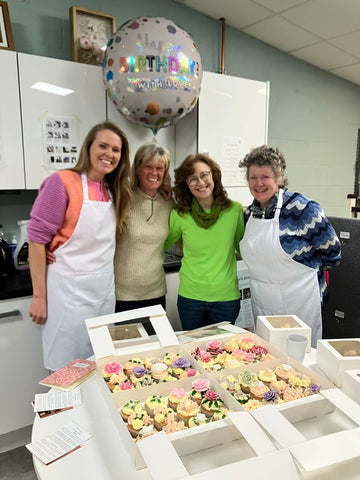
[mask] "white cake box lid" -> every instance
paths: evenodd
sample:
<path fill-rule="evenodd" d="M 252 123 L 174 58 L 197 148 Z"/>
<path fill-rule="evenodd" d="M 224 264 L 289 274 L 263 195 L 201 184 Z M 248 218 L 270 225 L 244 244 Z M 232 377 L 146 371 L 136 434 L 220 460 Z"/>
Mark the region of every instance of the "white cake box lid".
<path fill-rule="evenodd" d="M 308 341 L 307 344 L 307 352 L 310 352 L 311 348 L 311 328 L 296 315 L 279 315 L 273 316 L 267 315 L 269 316 L 258 316 L 256 326 L 256 334 L 263 338 L 283 352 L 286 352 L 286 341 L 289 334 L 298 334 L 306 336 Z"/>
<path fill-rule="evenodd" d="M 334 339 L 318 340 L 317 344 L 316 359 L 316 363 L 334 384 L 341 387 L 343 383 L 343 375 L 346 370 L 360 369 L 360 339 L 354 338 L 346 338 L 344 339 Z"/>
<path fill-rule="evenodd" d="M 343 385 L 342 389 L 344 393 L 345 393 L 355 401 L 360 404 L 360 369 L 354 369 L 352 370 L 348 370 L 344 371 L 343 378 Z"/>

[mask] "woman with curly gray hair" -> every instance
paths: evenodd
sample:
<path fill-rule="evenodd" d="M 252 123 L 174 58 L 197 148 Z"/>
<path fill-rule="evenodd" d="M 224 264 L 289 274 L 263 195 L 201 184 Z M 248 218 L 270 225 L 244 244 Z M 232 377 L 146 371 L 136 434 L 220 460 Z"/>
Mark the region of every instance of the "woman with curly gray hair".
<path fill-rule="evenodd" d="M 264 145 L 251 150 L 239 164 L 239 168 L 245 168 L 250 191 L 254 198 L 253 202 L 245 212 L 246 227 L 244 236 L 240 244 L 241 255 L 248 268 L 251 281 L 251 293 L 254 316 L 263 315 L 278 315 L 295 314 L 312 328 L 312 346 L 316 347 L 317 339 L 322 337 L 321 303 L 327 289 L 324 270 L 338 265 L 341 257 L 340 244 L 335 232 L 318 203 L 307 198 L 300 193 L 293 193 L 287 190 L 287 180 L 285 176 L 286 162 L 282 153 L 275 147 Z"/>

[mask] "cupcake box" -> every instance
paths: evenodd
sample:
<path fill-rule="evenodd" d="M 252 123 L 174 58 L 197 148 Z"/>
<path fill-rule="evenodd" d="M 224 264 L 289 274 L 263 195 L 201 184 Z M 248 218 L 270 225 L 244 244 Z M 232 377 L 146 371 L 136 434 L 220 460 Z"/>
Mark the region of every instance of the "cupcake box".
<path fill-rule="evenodd" d="M 276 316 L 257 316 L 256 333 L 258 335 L 270 343 L 283 352 L 286 352 L 286 342 L 289 334 L 298 334 L 306 336 L 308 341 L 306 351 L 310 353 L 311 347 L 311 330 L 309 326 L 303 322 L 300 318 L 295 315 L 280 315 Z"/>
<path fill-rule="evenodd" d="M 167 435 L 179 456 L 186 455 L 200 450 L 205 449 L 231 441 L 240 437 L 240 433 L 228 419 L 211 421 L 204 425 L 194 427 Z M 146 465 L 138 447 L 141 442 L 135 442 L 128 430 L 127 425 L 121 418 L 120 412 L 124 404 L 132 400 L 139 400 L 144 403 L 148 396 L 155 395 L 161 395 L 167 397 L 174 387 L 179 388 L 184 388 L 187 392 L 191 390 L 192 383 L 195 378 L 187 378 L 172 382 L 160 383 L 154 386 L 150 386 L 143 389 L 128 390 L 119 395 L 112 395 L 113 406 L 117 414 L 116 424 L 125 447 L 133 460 L 136 469 L 146 468 Z M 220 386 L 210 375 L 202 374 L 201 377 L 210 381 L 210 388 L 218 393 L 227 408 L 231 411 L 239 411 L 238 404 L 231 395 Z"/>
<path fill-rule="evenodd" d="M 358 369 L 348 370 L 344 371 L 343 378 L 343 385 L 342 390 L 351 398 L 358 403 L 360 403 L 360 368 Z"/>
<path fill-rule="evenodd" d="M 280 360 L 274 360 L 267 362 L 261 362 L 231 370 L 231 374 L 235 377 L 246 370 L 257 374 L 262 370 L 269 368 L 274 371 L 278 365 L 285 364 L 290 365 L 295 371 L 308 376 L 313 384 L 318 384 L 321 388 L 320 393 L 315 394 L 294 400 L 289 401 L 282 403 L 273 405 L 275 409 L 282 412 L 285 418 L 293 423 L 321 415 L 326 412 L 328 413 L 334 410 L 334 406 L 321 395 L 321 392 L 329 389 L 333 389 L 334 385 L 328 380 L 289 357 L 284 357 Z M 227 371 L 221 371 L 214 375 L 215 380 L 220 383 L 224 375 L 228 375 Z M 244 408 L 240 404 L 240 409 Z"/>
<path fill-rule="evenodd" d="M 156 305 L 154 306 L 146 307 L 92 318 L 85 320 L 87 329 L 93 349 L 95 358 L 99 359 L 116 355 L 118 349 L 135 352 L 152 349 L 164 346 L 169 346 L 178 345 L 179 342 L 162 306 Z M 149 336 L 141 325 L 141 319 L 149 319 L 156 333 L 154 336 Z M 128 323 L 131 320 L 132 324 Z"/>
<path fill-rule="evenodd" d="M 360 369 L 360 338 L 349 338 L 347 339 L 318 340 L 317 345 L 316 358 L 316 362 L 319 367 L 336 386 L 342 386 L 343 382 L 344 372 L 348 370 Z"/>

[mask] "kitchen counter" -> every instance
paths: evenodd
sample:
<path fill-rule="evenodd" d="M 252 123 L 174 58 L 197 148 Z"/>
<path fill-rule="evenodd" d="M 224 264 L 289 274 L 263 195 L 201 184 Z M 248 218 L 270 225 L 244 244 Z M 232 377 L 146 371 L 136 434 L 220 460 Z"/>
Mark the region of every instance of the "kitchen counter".
<path fill-rule="evenodd" d="M 26 270 L 19 271 L 14 269 L 14 272 L 8 275 L 0 276 L 0 301 L 15 298 L 28 296 L 32 296 L 32 289 L 30 271 Z M 171 253 L 165 252 L 164 261 L 164 267 L 165 273 L 175 272 L 179 271 L 181 264 L 181 256 Z"/>

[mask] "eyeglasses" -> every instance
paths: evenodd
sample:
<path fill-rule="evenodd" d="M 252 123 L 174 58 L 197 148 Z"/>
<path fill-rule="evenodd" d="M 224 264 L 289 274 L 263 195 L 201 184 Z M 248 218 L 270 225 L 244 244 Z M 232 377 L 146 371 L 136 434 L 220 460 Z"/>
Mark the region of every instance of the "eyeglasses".
<path fill-rule="evenodd" d="M 199 176 L 194 175 L 189 177 L 188 176 L 187 182 L 188 186 L 194 187 L 200 180 L 203 182 L 205 182 L 211 175 L 211 171 L 207 171 L 205 172 L 201 172 Z"/>

